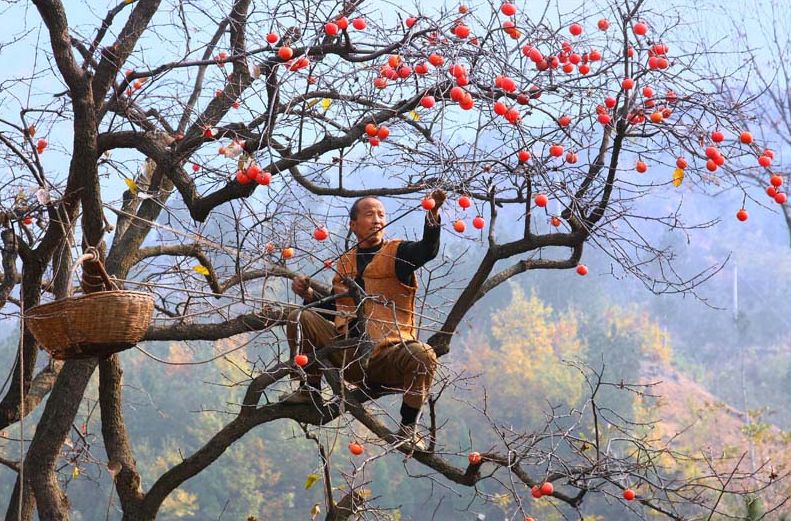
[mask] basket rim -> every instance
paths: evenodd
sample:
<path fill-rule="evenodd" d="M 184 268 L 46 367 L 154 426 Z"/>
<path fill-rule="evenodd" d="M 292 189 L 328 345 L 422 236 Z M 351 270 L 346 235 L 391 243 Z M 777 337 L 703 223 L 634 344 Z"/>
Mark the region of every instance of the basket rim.
<path fill-rule="evenodd" d="M 26 310 L 23 319 L 35 319 L 42 318 L 37 315 L 43 312 L 50 308 L 56 307 L 60 307 L 69 302 L 84 300 L 88 300 L 113 296 L 118 296 L 121 294 L 127 296 L 137 296 L 144 297 L 153 302 L 155 298 L 151 293 L 127 290 L 113 290 L 109 291 L 102 291 L 76 296 L 67 297 L 50 302 L 37 305 Z"/>

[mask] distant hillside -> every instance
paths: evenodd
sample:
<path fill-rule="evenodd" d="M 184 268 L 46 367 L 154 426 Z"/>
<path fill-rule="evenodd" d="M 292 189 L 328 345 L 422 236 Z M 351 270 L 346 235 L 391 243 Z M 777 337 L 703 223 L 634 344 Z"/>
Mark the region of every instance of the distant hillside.
<path fill-rule="evenodd" d="M 725 456 L 724 462 L 718 467 L 729 474 L 743 456 L 739 471 L 749 473 L 754 469 L 757 479 L 742 480 L 742 486 L 753 488 L 760 484 L 765 484 L 791 471 L 791 457 L 788 452 L 791 447 L 791 433 L 787 433 L 762 418 L 760 414 L 752 411 L 748 414 L 719 399 L 704 387 L 672 367 L 655 363 L 643 365 L 641 379 L 643 384 L 655 383 L 651 393 L 660 396 L 651 415 L 662 420 L 656 427 L 658 436 L 669 443 L 670 449 L 681 449 L 694 457 L 709 455 L 714 457 Z M 778 486 L 770 486 L 760 495 L 768 505 L 779 504 L 788 493 L 787 484 L 785 490 Z M 705 473 L 705 469 L 699 465 L 696 474 Z"/>
<path fill-rule="evenodd" d="M 644 365 L 641 370 L 641 384 L 655 384 L 651 393 L 662 397 L 656 402 L 662 414 L 656 415 L 662 419 L 661 429 L 664 435 L 680 435 L 684 439 L 683 431 L 694 432 L 701 428 L 710 427 L 709 420 L 716 419 L 717 430 L 709 439 L 711 448 L 721 448 L 725 445 L 738 445 L 747 444 L 748 440 L 743 431 L 746 421 L 745 413 L 718 398 L 701 385 L 674 368 L 667 365 L 652 362 Z"/>

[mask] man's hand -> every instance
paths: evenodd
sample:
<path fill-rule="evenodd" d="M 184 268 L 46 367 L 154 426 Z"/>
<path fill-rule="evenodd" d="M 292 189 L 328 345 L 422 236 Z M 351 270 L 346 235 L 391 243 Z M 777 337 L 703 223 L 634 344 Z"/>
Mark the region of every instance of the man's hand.
<path fill-rule="evenodd" d="M 436 189 L 438 190 L 433 191 L 430 197 L 435 200 L 435 205 L 432 211 L 438 211 L 445 201 L 447 197 L 445 192 L 440 189 Z"/>
<path fill-rule="evenodd" d="M 292 284 L 292 288 L 294 292 L 308 302 L 313 301 L 314 291 L 309 284 L 310 280 L 307 276 L 298 275 L 293 278 Z"/>
<path fill-rule="evenodd" d="M 439 210 L 445 201 L 447 197 L 445 191 L 438 189 L 433 191 L 430 197 L 435 201 L 435 205 L 429 213 L 429 222 L 435 226 L 439 222 Z"/>

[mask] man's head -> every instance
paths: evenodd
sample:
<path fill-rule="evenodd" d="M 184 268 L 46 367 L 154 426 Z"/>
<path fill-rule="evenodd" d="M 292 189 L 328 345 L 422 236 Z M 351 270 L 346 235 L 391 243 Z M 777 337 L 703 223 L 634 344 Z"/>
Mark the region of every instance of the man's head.
<path fill-rule="evenodd" d="M 386 213 L 383 204 L 375 197 L 370 196 L 360 198 L 355 201 L 351 207 L 349 213 L 350 221 L 349 225 L 350 229 L 356 236 L 359 246 L 363 248 L 370 248 L 378 245 L 383 241 L 384 233 L 384 227 L 386 224 Z"/>

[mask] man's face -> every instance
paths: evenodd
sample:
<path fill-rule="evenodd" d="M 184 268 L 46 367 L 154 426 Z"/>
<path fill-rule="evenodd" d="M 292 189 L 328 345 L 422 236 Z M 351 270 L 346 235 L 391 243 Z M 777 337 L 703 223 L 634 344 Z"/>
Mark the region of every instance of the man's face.
<path fill-rule="evenodd" d="M 386 224 L 386 217 L 385 208 L 379 200 L 371 198 L 362 200 L 359 204 L 356 219 L 350 221 L 350 229 L 355 235 L 360 246 L 364 248 L 368 248 L 376 246 L 383 241 L 384 233 L 383 229 Z"/>

